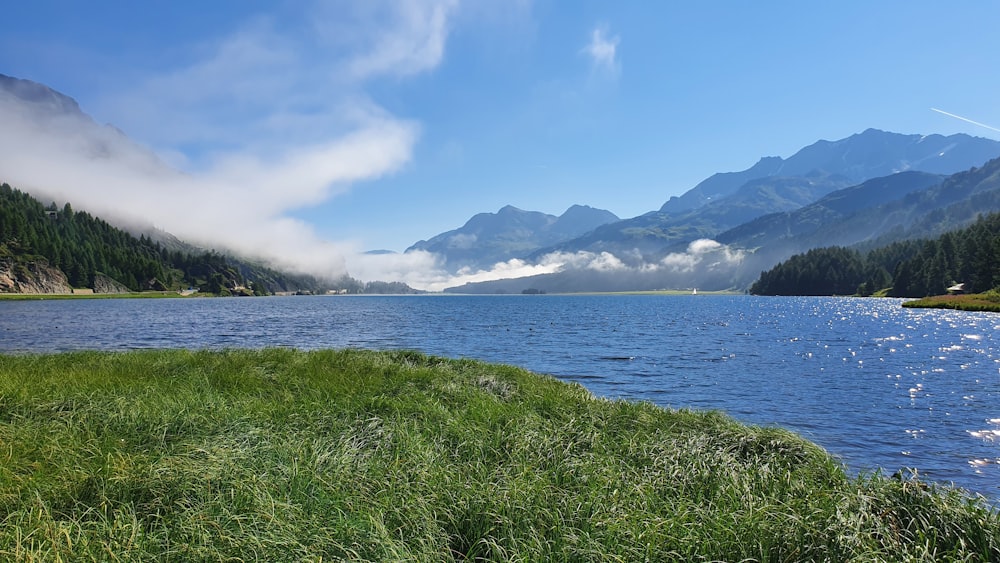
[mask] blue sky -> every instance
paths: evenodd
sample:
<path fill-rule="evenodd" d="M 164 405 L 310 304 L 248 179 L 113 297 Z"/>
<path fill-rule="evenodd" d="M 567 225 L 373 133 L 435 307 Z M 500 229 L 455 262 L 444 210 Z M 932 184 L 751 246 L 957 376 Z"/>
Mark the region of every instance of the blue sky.
<path fill-rule="evenodd" d="M 403 250 L 412 243 L 460 226 L 472 215 L 507 205 L 558 214 L 574 203 L 608 209 L 624 218 L 653 210 L 714 172 L 746 169 L 766 154 L 787 157 L 814 140 L 843 138 L 871 127 L 903 133 L 966 133 L 1000 140 L 1000 132 L 930 110 L 934 108 L 1000 128 L 1000 32 L 1000 3 L 923 1 L 759 2 L 548 1 L 544 0 L 340 1 L 86 2 L 40 0 L 6 4 L 0 47 L 0 73 L 42 82 L 75 98 L 99 123 L 110 122 L 191 176 L 240 169 L 271 183 L 255 189 L 276 201 L 273 215 L 328 241 L 347 242 L 354 248 Z M 303 168 L 339 155 L 352 165 L 321 173 Z M 284 173 L 302 181 L 283 185 Z"/>

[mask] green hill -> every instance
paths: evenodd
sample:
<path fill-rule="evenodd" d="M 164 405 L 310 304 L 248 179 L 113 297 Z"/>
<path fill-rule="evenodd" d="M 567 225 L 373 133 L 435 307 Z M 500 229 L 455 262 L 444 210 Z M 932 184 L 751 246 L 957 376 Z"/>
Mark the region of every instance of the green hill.
<path fill-rule="evenodd" d="M 750 289 L 750 293 L 765 295 L 869 295 L 880 290 L 895 297 L 922 297 L 944 294 L 949 287 L 961 283 L 965 292 L 983 293 L 1000 287 L 1000 216 L 995 213 L 981 217 L 969 227 L 947 232 L 936 238 L 919 240 L 905 240 L 866 250 L 838 247 L 819 248 L 794 256 L 763 273 Z"/>
<path fill-rule="evenodd" d="M 281 291 L 320 290 L 323 284 L 308 276 L 294 276 L 214 252 L 170 249 L 144 235 L 137 237 L 85 212 L 75 211 L 68 202 L 61 207 L 53 203 L 47 206 L 23 192 L 3 183 L 0 187 L 0 276 L 10 281 L 0 291 L 9 292 L 62 292 L 70 288 L 124 291 L 162 290 L 194 287 L 213 294 L 252 293 L 263 294 Z"/>

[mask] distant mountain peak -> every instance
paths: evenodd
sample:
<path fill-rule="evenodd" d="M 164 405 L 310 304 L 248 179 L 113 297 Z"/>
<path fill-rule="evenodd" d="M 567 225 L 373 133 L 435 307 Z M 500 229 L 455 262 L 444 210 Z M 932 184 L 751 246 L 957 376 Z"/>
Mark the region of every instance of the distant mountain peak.
<path fill-rule="evenodd" d="M 38 109 L 51 113 L 82 115 L 83 113 L 78 104 L 75 100 L 44 85 L 33 81 L 0 74 L 0 91 L 7 92 L 22 101 L 35 105 Z"/>
<path fill-rule="evenodd" d="M 587 205 L 573 204 L 559 217 L 562 218 L 575 215 L 592 215 L 596 214 L 603 215 L 609 215 L 617 217 L 612 212 Z"/>
<path fill-rule="evenodd" d="M 473 216 L 460 228 L 415 243 L 406 251 L 421 250 L 436 253 L 443 257 L 446 265 L 452 272 L 464 267 L 485 268 L 512 258 L 523 257 L 540 248 L 555 244 L 581 235 L 599 226 L 620 220 L 612 212 L 583 205 L 572 205 L 559 217 L 536 211 L 527 211 L 507 204 L 495 213 L 480 213 Z"/>
<path fill-rule="evenodd" d="M 863 131 L 835 141 L 819 140 L 801 149 L 786 159 L 779 157 L 763 157 L 751 168 L 738 172 L 716 173 L 680 196 L 671 197 L 660 209 L 660 213 L 676 214 L 692 210 L 735 193 L 743 186 L 752 181 L 773 176 L 806 177 L 827 173 L 841 176 L 857 183 L 906 170 L 917 170 L 937 174 L 947 174 L 979 164 L 997 156 L 999 146 L 997 141 L 960 134 L 946 136 L 895 133 L 869 127 Z"/>
<path fill-rule="evenodd" d="M 504 206 L 498 210 L 497 214 L 521 213 L 524 211 L 510 204 Z"/>

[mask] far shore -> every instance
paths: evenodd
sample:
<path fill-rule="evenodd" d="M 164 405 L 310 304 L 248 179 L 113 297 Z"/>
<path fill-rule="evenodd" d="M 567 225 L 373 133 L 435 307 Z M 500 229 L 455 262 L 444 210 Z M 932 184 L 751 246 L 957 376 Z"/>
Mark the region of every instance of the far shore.
<path fill-rule="evenodd" d="M 145 298 L 184 298 L 215 297 L 212 293 L 185 291 L 155 291 L 120 293 L 0 293 L 0 300 L 21 301 L 54 300 L 85 299 L 122 299 Z M 708 291 L 700 291 L 695 294 L 690 290 L 639 290 L 635 291 L 597 292 L 557 292 L 526 295 L 525 297 L 551 295 L 666 295 L 672 296 L 695 295 L 742 295 L 743 292 L 732 290 Z M 510 296 L 523 295 L 518 293 L 497 294 L 493 293 L 474 294 L 434 292 L 417 294 L 315 294 L 321 296 L 332 296 L 336 297 L 349 296 L 394 295 L 398 296 L 425 295 L 459 296 L 466 295 L 487 295 Z M 280 295 L 295 295 L 290 293 Z"/>
<path fill-rule="evenodd" d="M 143 298 L 187 298 L 197 296 L 209 296 L 209 294 L 195 292 L 161 291 L 148 291 L 146 292 L 111 293 L 95 293 L 91 292 L 85 293 L 0 293 L 0 300 L 56 300 L 79 299 L 120 299 Z"/>
<path fill-rule="evenodd" d="M 989 292 L 991 293 L 974 294 L 933 296 L 904 302 L 902 306 L 910 308 L 931 308 L 986 312 L 1000 312 L 1000 294 Z"/>

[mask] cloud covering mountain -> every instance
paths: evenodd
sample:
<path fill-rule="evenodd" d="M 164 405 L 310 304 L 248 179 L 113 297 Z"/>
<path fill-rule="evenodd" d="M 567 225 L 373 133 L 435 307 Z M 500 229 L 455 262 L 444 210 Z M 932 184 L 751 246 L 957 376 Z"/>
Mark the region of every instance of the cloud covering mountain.
<path fill-rule="evenodd" d="M 748 170 L 713 175 L 679 197 L 670 199 L 659 211 L 604 225 L 582 236 L 537 251 L 520 260 L 523 264 L 558 264 L 553 271 L 522 280 L 499 282 L 473 281 L 451 290 L 462 292 L 518 291 L 528 288 L 549 291 L 642 290 L 680 288 L 724 289 L 748 285 L 760 272 L 794 252 L 839 241 L 850 243 L 866 240 L 862 233 L 876 237 L 898 223 L 886 224 L 871 215 L 871 208 L 921 191 L 942 181 L 946 176 L 916 170 L 955 172 L 978 165 L 1000 153 L 999 142 L 964 135 L 940 136 L 903 135 L 871 129 L 836 142 L 820 141 L 802 149 L 787 160 L 776 157 L 764 158 Z M 839 222 L 849 222 L 866 212 L 871 229 L 860 224 L 834 238 L 829 237 Z M 908 212 L 914 219 L 937 208 L 936 204 Z M 826 227 L 827 238 L 809 235 L 819 223 Z M 965 213 L 956 222 L 972 220 Z"/>
<path fill-rule="evenodd" d="M 453 274 L 481 269 L 516 258 L 524 258 L 539 249 L 572 239 L 592 230 L 598 226 L 618 221 L 618 217 L 609 211 L 596 209 L 581 205 L 572 206 L 559 216 L 533 211 L 525 211 L 509 205 L 502 208 L 496 213 L 483 213 L 475 215 L 460 228 L 442 233 L 426 241 L 418 241 L 405 252 L 424 251 L 438 255 L 444 267 Z"/>
<path fill-rule="evenodd" d="M 67 201 L 105 217 L 148 222 L 197 244 L 230 250 L 291 270 L 333 278 L 345 273 L 360 250 L 355 243 L 323 240 L 310 225 L 294 217 L 294 211 L 323 202 L 350 189 L 353 184 L 391 174 L 410 162 L 421 129 L 418 124 L 390 113 L 365 93 L 371 81 L 384 78 L 403 79 L 436 67 L 441 59 L 456 1 L 435 2 L 375 2 L 352 6 L 320 3 L 310 5 L 311 23 L 296 35 L 278 31 L 268 17 L 255 18 L 170 67 L 138 77 L 128 87 L 104 101 L 117 107 L 123 127 L 157 132 L 151 140 L 157 152 L 133 142 L 115 127 L 97 125 L 72 99 L 37 83 L 5 76 L 0 79 L 0 163 L 1 180 L 43 197 Z M 303 63 L 307 52 L 335 44 L 337 55 L 320 68 Z M 168 148 L 186 146 L 213 148 L 185 153 Z M 215 116 L 210 122 L 196 117 L 208 114 Z"/>

